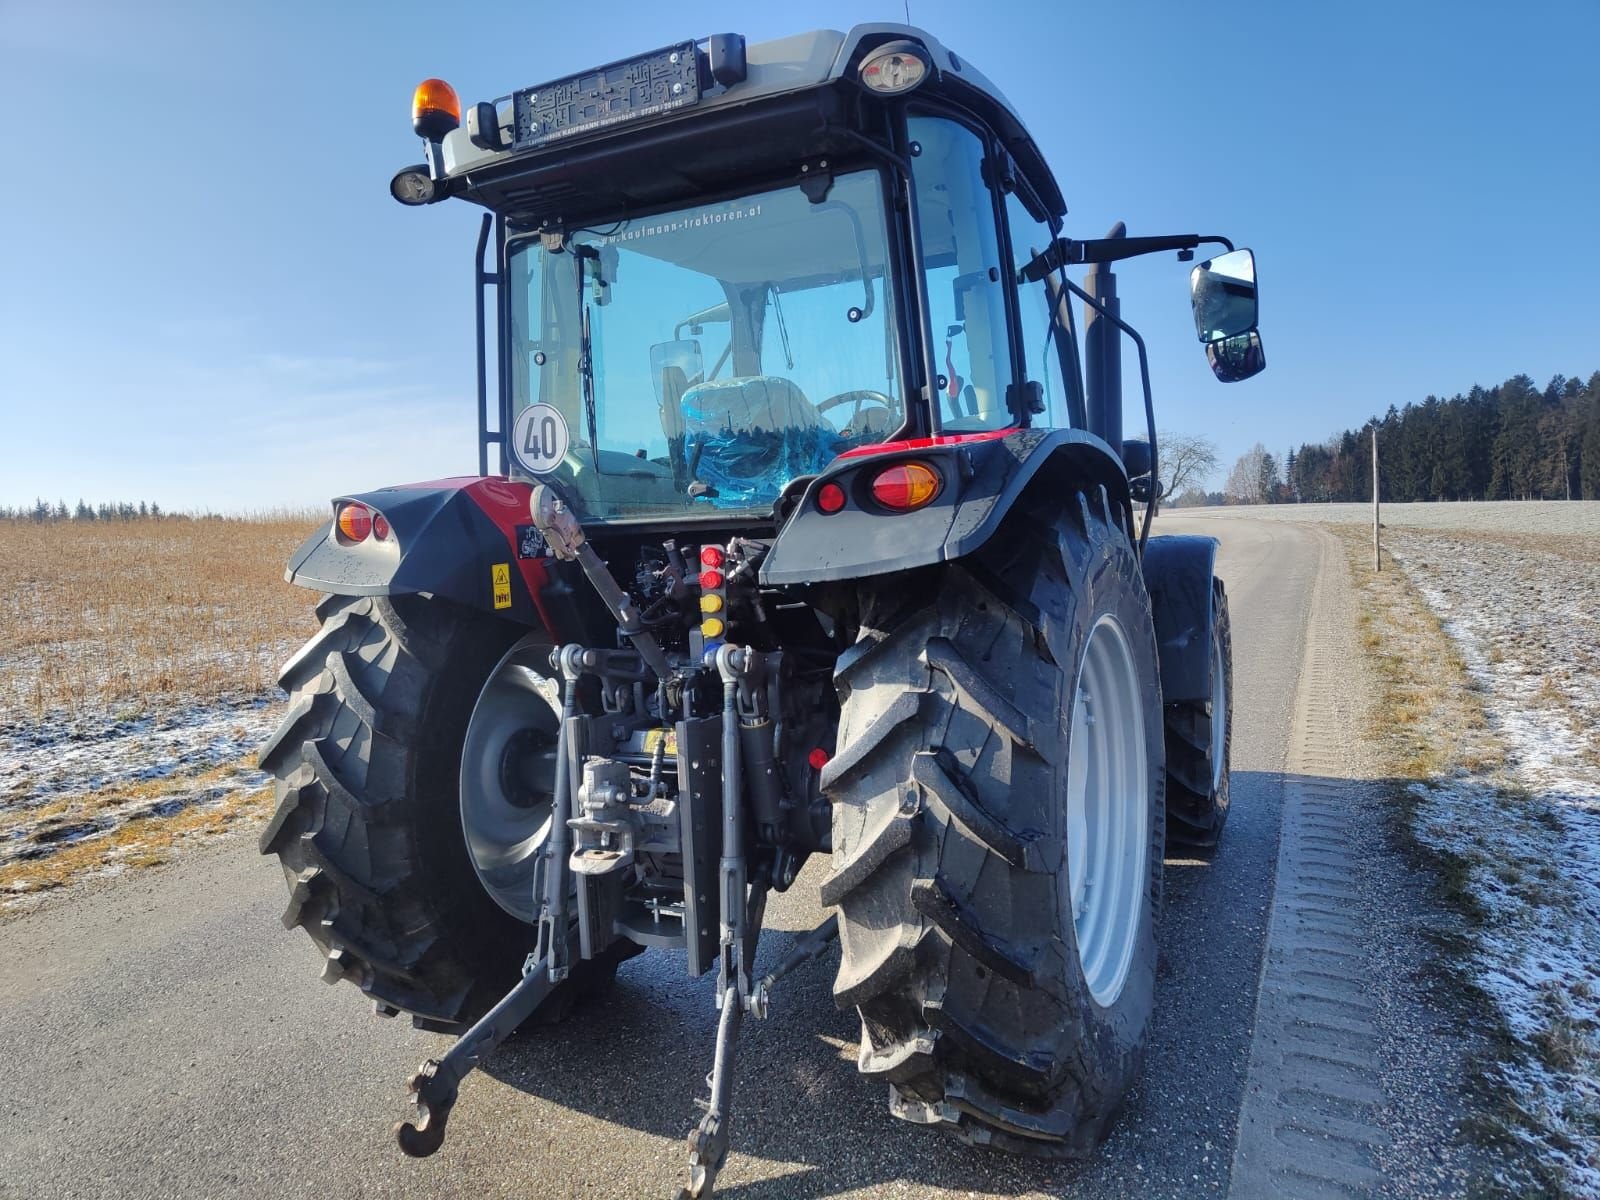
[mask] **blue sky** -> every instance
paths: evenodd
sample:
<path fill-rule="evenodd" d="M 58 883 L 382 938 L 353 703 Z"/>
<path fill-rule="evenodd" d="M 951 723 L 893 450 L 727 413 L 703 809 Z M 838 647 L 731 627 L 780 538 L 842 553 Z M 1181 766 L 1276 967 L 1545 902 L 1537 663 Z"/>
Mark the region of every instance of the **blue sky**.
<path fill-rule="evenodd" d="M 477 213 L 462 203 L 408 211 L 387 197 L 390 174 L 419 156 L 409 126 L 410 89 L 426 75 L 447 77 L 469 103 L 689 36 L 732 29 L 753 39 L 903 15 L 900 2 L 804 5 L 614 3 L 573 12 L 532 4 L 216 3 L 0 0 L 0 45 L 12 115 L 6 186 L 0 190 L 0 501 L 150 499 L 167 506 L 229 510 L 320 503 L 333 493 L 471 470 L 475 461 L 470 260 Z M 1205 11 L 1192 3 L 913 3 L 910 15 L 1000 84 L 1040 141 L 1069 201 L 1068 233 L 1091 238 L 1122 218 L 1132 233 L 1221 232 L 1258 251 L 1268 372 L 1244 384 L 1216 385 L 1193 338 L 1184 267 L 1167 255 L 1128 265 L 1120 275 L 1125 314 L 1149 341 L 1160 425 L 1213 437 L 1226 465 L 1258 439 L 1278 454 L 1399 404 L 1527 372 L 1539 380 L 1600 369 L 1600 100 L 1592 76 L 1600 9 L 1592 0 L 1298 3 L 1238 2 Z"/>

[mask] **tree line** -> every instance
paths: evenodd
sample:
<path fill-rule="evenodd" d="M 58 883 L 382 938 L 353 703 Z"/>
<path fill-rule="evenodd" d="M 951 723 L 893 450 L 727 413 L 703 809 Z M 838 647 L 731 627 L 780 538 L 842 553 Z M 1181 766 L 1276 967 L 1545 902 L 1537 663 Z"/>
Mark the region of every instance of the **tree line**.
<path fill-rule="evenodd" d="M 1600 372 L 1596 371 L 1586 381 L 1557 374 L 1542 390 L 1524 373 L 1493 388 L 1476 387 L 1446 399 L 1430 395 L 1420 403 L 1410 403 L 1320 443 L 1289 450 L 1281 461 L 1259 443 L 1237 461 L 1220 494 L 1195 491 L 1181 497 L 1179 503 L 1351 502 L 1371 499 L 1372 435 L 1376 429 L 1381 497 L 1384 501 L 1537 500 L 1600 499 Z"/>
<path fill-rule="evenodd" d="M 141 501 L 136 504 L 129 502 L 102 503 L 92 506 L 79 499 L 74 507 L 70 508 L 63 499 L 52 504 L 40 498 L 31 506 L 12 507 L 0 505 L 0 520 L 18 522 L 46 523 L 70 521 L 123 521 L 166 518 L 176 515 L 164 512 L 157 503 Z"/>

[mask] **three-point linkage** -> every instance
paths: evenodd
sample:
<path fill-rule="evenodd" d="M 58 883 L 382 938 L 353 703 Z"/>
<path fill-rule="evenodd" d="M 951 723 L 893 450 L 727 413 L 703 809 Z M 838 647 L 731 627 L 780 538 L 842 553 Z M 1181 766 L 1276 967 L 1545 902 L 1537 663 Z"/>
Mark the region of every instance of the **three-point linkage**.
<path fill-rule="evenodd" d="M 417 1158 L 439 1149 L 463 1079 L 524 1022 L 583 959 L 594 958 L 620 937 L 640 943 L 685 946 L 693 973 L 711 966 L 709 895 L 716 896 L 717 1036 L 704 1115 L 689 1136 L 689 1178 L 678 1194 L 684 1200 L 710 1198 L 731 1144 L 734 1060 L 745 1014 L 766 1017 L 774 984 L 838 936 L 833 917 L 802 937 L 764 978 L 752 980 L 769 888 L 790 882 L 780 863 L 749 860 L 756 819 L 769 822 L 776 807 L 770 749 L 773 709 L 769 690 L 777 676 L 779 657 L 723 641 L 671 658 L 649 631 L 631 595 L 618 585 L 555 488 L 540 484 L 532 495 L 532 517 L 556 557 L 579 565 L 616 621 L 623 650 L 564 645 L 551 652 L 551 668 L 561 678 L 562 698 L 551 792 L 551 819 L 534 882 L 538 901 L 538 938 L 518 984 L 440 1058 L 427 1061 L 409 1082 L 419 1117 L 394 1127 L 402 1151 Z M 648 860 L 660 880 L 661 862 L 681 863 L 683 900 L 678 909 L 651 893 L 644 921 L 625 885 L 638 855 Z M 660 932 L 663 914 L 681 918 L 683 935 Z M 599 694 L 604 715 L 587 710 Z M 714 687 L 722 683 L 720 714 Z M 753 810 L 752 789 L 763 802 Z M 725 552 L 737 559 L 737 541 Z"/>

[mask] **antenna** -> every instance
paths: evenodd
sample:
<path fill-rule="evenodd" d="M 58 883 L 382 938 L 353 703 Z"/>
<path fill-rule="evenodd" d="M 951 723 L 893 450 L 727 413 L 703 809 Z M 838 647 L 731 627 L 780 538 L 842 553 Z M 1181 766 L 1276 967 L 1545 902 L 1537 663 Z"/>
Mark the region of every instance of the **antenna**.
<path fill-rule="evenodd" d="M 904 0 L 905 20 L 906 25 L 910 25 L 911 21 L 909 7 L 909 0 Z"/>

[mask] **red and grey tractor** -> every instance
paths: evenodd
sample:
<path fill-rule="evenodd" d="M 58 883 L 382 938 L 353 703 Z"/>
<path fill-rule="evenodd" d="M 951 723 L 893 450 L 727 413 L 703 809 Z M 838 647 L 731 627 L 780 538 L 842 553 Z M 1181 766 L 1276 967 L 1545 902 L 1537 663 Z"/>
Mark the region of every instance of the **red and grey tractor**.
<path fill-rule="evenodd" d="M 1253 257 L 1218 236 L 1068 238 L 1062 192 L 1019 117 L 977 67 L 917 28 L 867 25 L 750 45 L 731 33 L 689 41 L 468 107 L 438 79 L 419 87 L 413 117 L 427 160 L 396 175 L 393 196 L 415 206 L 455 198 L 485 210 L 477 246 L 479 473 L 336 498 L 330 522 L 293 556 L 287 579 L 321 592 L 321 631 L 283 670 L 288 712 L 261 755 L 278 792 L 260 847 L 281 860 L 291 895 L 284 921 L 316 942 L 328 980 L 354 983 L 384 1012 L 459 1038 L 411 1081 L 420 1117 L 397 1128 L 408 1154 L 437 1149 L 463 1077 L 525 1020 L 589 1004 L 633 954 L 676 954 L 692 977 L 714 971 L 718 1026 L 708 1111 L 690 1136 L 689 1196 L 708 1195 L 729 1148 L 732 1062 L 743 1018 L 763 1015 L 782 976 L 839 941 L 835 1000 L 860 1015 L 859 1071 L 887 1082 L 894 1113 L 994 1148 L 1052 1156 L 1088 1152 L 1134 1082 L 1151 1017 L 1164 846 L 1215 844 L 1227 813 L 1231 665 L 1226 601 L 1209 538 L 1149 536 L 1162 491 L 1144 343 L 1119 315 L 1112 263 L 1137 255 L 1219 247 L 1190 274 L 1197 331 L 1218 379 L 1241 380 L 1263 369 Z M 758 979 L 753 966 L 766 902 L 820 853 L 825 919 Z M 1146 436 L 1123 440 L 1122 337 L 1138 351 Z"/>

